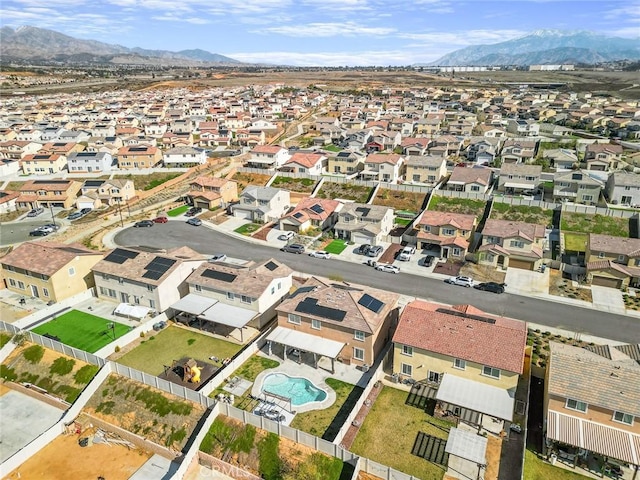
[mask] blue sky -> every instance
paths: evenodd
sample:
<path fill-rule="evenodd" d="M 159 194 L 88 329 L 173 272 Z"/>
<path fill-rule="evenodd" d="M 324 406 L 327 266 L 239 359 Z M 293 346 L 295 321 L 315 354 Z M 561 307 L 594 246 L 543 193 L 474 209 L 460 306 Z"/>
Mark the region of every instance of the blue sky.
<path fill-rule="evenodd" d="M 229 56 L 241 61 L 299 65 L 404 65 L 430 62 L 451 51 L 470 45 L 496 43 L 521 36 L 538 29 L 588 30 L 640 40 L 640 0 L 561 0 L 503 0 L 493 1 L 469 0 L 264 0 L 1 0 L 0 5 L 0 25 L 14 27 L 29 25 L 51 29 L 79 38 L 91 39 L 132 47 L 172 50 L 198 48 Z"/>

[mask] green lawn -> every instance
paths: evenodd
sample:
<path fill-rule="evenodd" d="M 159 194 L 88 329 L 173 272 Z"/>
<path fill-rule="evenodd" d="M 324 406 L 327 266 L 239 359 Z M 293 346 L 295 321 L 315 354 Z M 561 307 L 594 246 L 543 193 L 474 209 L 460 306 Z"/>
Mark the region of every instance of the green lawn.
<path fill-rule="evenodd" d="M 580 233 L 564 233 L 565 251 L 580 252 L 585 252 L 588 239 L 588 235 Z"/>
<path fill-rule="evenodd" d="M 237 233 L 244 235 L 249 236 L 260 228 L 262 226 L 259 224 L 252 223 L 248 223 L 241 226 L 234 230 Z"/>
<path fill-rule="evenodd" d="M 588 477 L 557 467 L 545 462 L 541 459 L 533 452 L 528 449 L 525 451 L 524 472 L 524 480 L 547 480 L 551 479 L 556 480 L 583 480 L 590 477 Z"/>
<path fill-rule="evenodd" d="M 323 147 L 321 147 L 325 150 L 333 152 L 339 152 L 342 150 L 336 145 L 331 144 Z"/>
<path fill-rule="evenodd" d="M 347 245 L 345 241 L 340 239 L 335 239 L 337 240 L 334 240 L 325 247 L 324 250 L 332 254 L 334 254 L 338 255 L 347 248 Z"/>
<path fill-rule="evenodd" d="M 170 217 L 176 217 L 183 214 L 184 213 L 190 208 L 189 205 L 183 205 L 185 206 L 178 207 L 171 210 L 166 213 Z"/>
<path fill-rule="evenodd" d="M 409 219 L 397 217 L 393 220 L 395 224 L 405 226 L 411 223 L 413 219 Z"/>
<path fill-rule="evenodd" d="M 253 382 L 258 374 L 265 370 L 278 367 L 280 363 L 278 361 L 255 355 L 250 358 L 235 371 L 229 377 L 238 376 Z M 234 405 L 242 409 L 241 405 L 245 405 L 246 407 L 253 406 L 253 403 L 245 403 L 246 398 L 241 396 L 236 396 Z M 208 397 L 215 398 L 220 393 L 227 393 L 223 390 L 224 385 L 221 385 L 212 392 Z M 245 395 L 251 392 L 246 392 Z"/>
<path fill-rule="evenodd" d="M 32 331 L 41 335 L 49 334 L 58 337 L 62 343 L 88 352 L 93 353 L 97 351 L 114 340 L 113 335 L 117 338 L 122 336 L 131 330 L 129 326 L 83 312 L 76 310 L 72 310 L 48 322 L 33 329 Z M 112 322 L 114 328 L 109 327 Z"/>
<path fill-rule="evenodd" d="M 443 468 L 411 454 L 412 447 L 419 431 L 445 440 L 448 436 L 448 430 L 454 425 L 429 416 L 424 410 L 404 404 L 409 393 L 390 387 L 384 387 L 367 416 L 351 448 L 352 452 L 424 480 L 438 480 L 442 478 L 445 472 Z"/>
<path fill-rule="evenodd" d="M 171 365 L 174 360 L 178 360 L 183 357 L 190 357 L 196 360 L 208 361 L 209 356 L 215 356 L 221 359 L 233 357 L 241 348 L 242 346 L 172 325 L 158 333 L 144 339 L 140 345 L 117 360 L 120 363 L 153 375 L 158 375 L 163 372 L 165 365 Z"/>
<path fill-rule="evenodd" d="M 0 333 L 0 348 L 10 341 L 13 335 L 9 333 L 1 332 Z"/>
<path fill-rule="evenodd" d="M 565 232 L 590 233 L 612 235 L 612 236 L 629 237 L 629 219 L 613 217 L 596 214 L 595 215 L 563 212 L 561 222 L 561 230 Z"/>
<path fill-rule="evenodd" d="M 336 400 L 332 405 L 325 409 L 306 412 L 297 414 L 290 426 L 330 441 L 334 440 L 337 433 L 342 426 L 344 421 L 351 411 L 361 394 L 363 389 L 336 379 L 329 378 L 325 381 L 336 393 Z"/>

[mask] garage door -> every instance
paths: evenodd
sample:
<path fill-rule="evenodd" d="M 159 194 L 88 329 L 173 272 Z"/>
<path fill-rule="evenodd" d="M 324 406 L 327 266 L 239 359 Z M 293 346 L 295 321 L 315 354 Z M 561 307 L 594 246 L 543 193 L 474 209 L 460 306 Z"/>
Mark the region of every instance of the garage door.
<path fill-rule="evenodd" d="M 353 231 L 351 240 L 355 243 L 359 244 L 363 244 L 372 243 L 373 238 L 367 236 Z"/>
<path fill-rule="evenodd" d="M 251 220 L 252 216 L 251 211 L 242 210 L 238 209 L 234 209 L 233 214 L 234 218 L 243 218 L 241 219 Z"/>
<path fill-rule="evenodd" d="M 622 284 L 622 280 L 620 279 L 611 278 L 599 276 L 594 276 L 592 280 L 592 285 L 602 286 L 607 287 L 616 288 L 616 289 L 620 288 Z"/>
<path fill-rule="evenodd" d="M 535 263 L 523 260 L 509 259 L 508 267 L 513 268 L 517 268 L 527 270 L 533 270 L 534 264 Z"/>

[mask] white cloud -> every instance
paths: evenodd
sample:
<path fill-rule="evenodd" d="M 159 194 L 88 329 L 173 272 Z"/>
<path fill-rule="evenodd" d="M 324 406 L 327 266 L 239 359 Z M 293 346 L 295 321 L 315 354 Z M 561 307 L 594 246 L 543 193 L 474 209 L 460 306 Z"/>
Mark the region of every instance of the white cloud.
<path fill-rule="evenodd" d="M 354 22 L 347 22 L 341 23 L 337 22 L 329 23 L 324 23 L 319 22 L 300 25 L 289 25 L 274 27 L 270 27 L 257 30 L 253 33 L 272 34 L 278 34 L 295 37 L 322 37 L 345 36 L 359 36 L 366 35 L 381 36 L 388 35 L 395 32 L 395 29 L 386 27 L 369 27 L 358 24 Z"/>
<path fill-rule="evenodd" d="M 413 33 L 403 33 L 398 36 L 417 41 L 425 44 L 444 44 L 452 46 L 462 46 L 497 43 L 520 37 L 526 35 L 526 31 L 517 30 L 473 30 L 458 32 L 435 32 Z M 417 46 L 420 44 L 417 43 L 410 46 Z"/>
<path fill-rule="evenodd" d="M 181 17 L 173 15 L 166 14 L 162 16 L 152 16 L 152 19 L 160 21 L 167 21 L 174 22 L 195 24 L 199 25 L 212 23 L 209 20 L 201 17 Z"/>
<path fill-rule="evenodd" d="M 312 7 L 321 10 L 328 10 L 334 12 L 341 12 L 348 11 L 352 12 L 372 10 L 374 8 L 370 4 L 369 0 L 301 0 L 300 4 L 303 7 Z"/>
<path fill-rule="evenodd" d="M 430 57 L 407 50 L 390 50 L 388 51 L 333 52 L 291 52 L 281 51 L 277 52 L 225 53 L 229 57 L 245 62 L 254 63 L 263 63 L 283 65 L 308 66 L 365 66 L 388 65 L 407 65 L 435 60 L 437 56 Z"/>

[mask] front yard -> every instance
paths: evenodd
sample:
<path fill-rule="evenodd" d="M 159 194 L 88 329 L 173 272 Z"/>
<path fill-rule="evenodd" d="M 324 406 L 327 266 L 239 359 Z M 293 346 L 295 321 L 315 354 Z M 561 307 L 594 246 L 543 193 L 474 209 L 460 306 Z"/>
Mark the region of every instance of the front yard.
<path fill-rule="evenodd" d="M 348 246 L 345 240 L 337 239 L 336 239 L 332 241 L 326 246 L 325 246 L 323 250 L 328 252 L 332 254 L 338 255 L 344 251 L 347 247 Z"/>
<path fill-rule="evenodd" d="M 250 236 L 259 229 L 262 225 L 254 223 L 248 223 L 239 227 L 234 230 L 235 232 L 246 236 Z"/>
<path fill-rule="evenodd" d="M 443 468 L 422 458 L 413 455 L 411 451 L 418 432 L 423 432 L 429 435 L 444 439 L 448 439 L 448 430 L 454 425 L 428 415 L 424 410 L 404 404 L 409 392 L 385 386 L 374 403 L 355 440 L 351 450 L 355 453 L 403 472 L 425 480 L 438 480 L 443 478 L 444 474 Z"/>
<path fill-rule="evenodd" d="M 431 198 L 428 209 L 432 211 L 437 211 L 453 213 L 470 214 L 481 216 L 483 214 L 485 207 L 485 202 L 480 200 L 476 200 L 452 197 L 448 197 L 433 195 Z"/>
<path fill-rule="evenodd" d="M 549 272 L 549 293 L 553 295 L 582 300 L 588 302 L 593 302 L 590 288 L 585 288 L 581 286 L 575 286 L 571 280 L 563 278 L 562 272 L 552 269 Z"/>
<path fill-rule="evenodd" d="M 595 215 L 587 214 L 563 212 L 561 220 L 561 230 L 564 232 L 590 233 L 612 235 L 612 236 L 629 237 L 629 219 L 625 218 L 612 217 L 596 214 Z"/>

